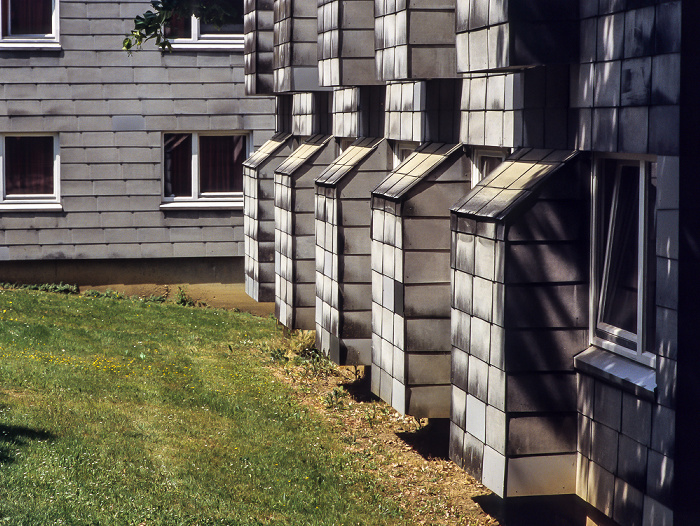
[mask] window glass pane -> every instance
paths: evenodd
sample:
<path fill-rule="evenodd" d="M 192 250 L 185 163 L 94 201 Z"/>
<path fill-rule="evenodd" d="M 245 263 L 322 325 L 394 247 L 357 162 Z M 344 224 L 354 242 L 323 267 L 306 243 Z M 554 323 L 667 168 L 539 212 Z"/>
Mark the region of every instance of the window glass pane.
<path fill-rule="evenodd" d="M 639 168 L 635 166 L 623 166 L 617 176 L 612 198 L 604 200 L 610 203 L 611 208 L 606 215 L 610 218 L 606 239 L 605 288 L 602 292 L 602 309 L 599 321 L 637 335 L 638 276 L 639 268 L 638 254 L 639 234 Z"/>
<path fill-rule="evenodd" d="M 54 137 L 48 136 L 44 137 L 5 137 L 5 182 L 7 195 L 50 195 L 54 193 Z"/>
<path fill-rule="evenodd" d="M 53 4 L 53 0 L 9 0 L 9 27 L 7 33 L 14 36 L 23 35 L 47 35 L 52 33 Z"/>
<path fill-rule="evenodd" d="M 225 24 L 219 27 L 213 24 L 200 23 L 200 31 L 202 35 L 222 35 L 239 34 L 243 34 L 243 21 L 241 15 L 241 19 L 239 23 Z"/>
<path fill-rule="evenodd" d="M 204 193 L 211 192 L 235 192 L 242 191 L 242 164 L 245 159 L 246 149 L 246 137 L 240 136 L 200 136 L 199 145 L 200 192 Z"/>
<path fill-rule="evenodd" d="M 165 197 L 188 197 L 192 196 L 192 138 L 191 134 L 165 134 L 164 139 L 164 193 Z"/>
<path fill-rule="evenodd" d="M 173 16 L 168 24 L 165 28 L 165 36 L 172 39 L 181 38 L 192 38 L 192 17 L 183 17 Z"/>

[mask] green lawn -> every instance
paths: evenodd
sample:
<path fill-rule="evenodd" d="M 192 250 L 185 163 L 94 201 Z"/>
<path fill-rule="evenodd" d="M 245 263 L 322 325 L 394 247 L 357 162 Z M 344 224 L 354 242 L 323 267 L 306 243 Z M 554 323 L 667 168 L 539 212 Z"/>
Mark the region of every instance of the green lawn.
<path fill-rule="evenodd" d="M 2 290 L 0 294 L 0 525 L 98 524 L 113 525 L 404 524 L 406 520 L 396 503 L 384 495 L 378 481 L 362 473 L 358 460 L 346 452 L 319 417 L 296 403 L 286 387 L 276 382 L 264 365 L 265 355 L 257 350 L 281 339 L 273 320 L 221 310 L 183 307 L 171 304 L 35 292 Z"/>

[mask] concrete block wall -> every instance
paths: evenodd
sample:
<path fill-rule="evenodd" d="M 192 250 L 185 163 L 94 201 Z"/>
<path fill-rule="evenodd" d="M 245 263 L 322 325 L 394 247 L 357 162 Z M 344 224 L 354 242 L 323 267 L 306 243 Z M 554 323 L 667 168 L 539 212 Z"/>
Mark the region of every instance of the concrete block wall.
<path fill-rule="evenodd" d="M 385 125 L 384 138 L 400 141 L 411 141 L 420 143 L 425 140 L 426 127 L 425 123 L 426 93 L 426 81 L 418 81 L 414 82 L 391 82 L 386 84 L 385 112 Z"/>
<path fill-rule="evenodd" d="M 295 147 L 291 133 L 278 133 L 270 139 L 245 161 L 243 170 L 244 184 L 244 231 L 245 253 L 245 291 L 254 300 L 262 302 L 273 302 L 275 297 L 275 270 L 274 265 L 275 255 L 274 186 L 274 171 L 289 155 Z"/>
<path fill-rule="evenodd" d="M 330 131 L 331 123 L 331 114 L 332 92 L 307 92 L 293 93 L 292 98 L 292 134 L 301 137 L 307 137 L 317 133 L 326 133 Z"/>
<path fill-rule="evenodd" d="M 244 55 L 245 91 L 246 95 L 260 95 L 273 93 L 273 50 L 274 4 L 273 0 L 244 0 Z"/>
<path fill-rule="evenodd" d="M 466 157 L 461 146 L 427 143 L 413 153 L 372 192 L 372 364 L 371 387 L 373 393 L 402 413 L 417 417 L 448 418 L 450 408 L 450 348 L 449 335 L 450 313 L 449 302 L 450 292 L 449 257 L 450 241 L 448 208 L 456 195 L 465 195 L 470 185 Z"/>
<path fill-rule="evenodd" d="M 330 135 L 315 135 L 304 142 L 287 157 L 275 171 L 275 313 L 278 320 L 289 329 L 314 330 L 315 324 L 315 232 L 314 207 L 315 194 L 314 181 L 327 165 L 337 157 L 337 145 Z"/>
<path fill-rule="evenodd" d="M 318 0 L 318 69 L 319 81 L 322 86 L 369 85 L 377 84 L 374 65 L 374 0 Z"/>
<path fill-rule="evenodd" d="M 149 6 L 137 1 L 105 2 L 94 0 L 62 0 L 60 7 L 60 51 L 0 50 L 2 89 L 0 93 L 0 127 L 7 134 L 55 133 L 60 145 L 60 200 L 63 212 L 5 212 L 0 219 L 0 260 L 102 259 L 243 256 L 243 215 L 240 209 L 213 211 L 208 210 L 162 211 L 162 132 L 249 132 L 251 151 L 264 143 L 274 130 L 274 100 L 244 96 L 243 57 L 241 52 L 174 51 L 163 56 L 157 49 L 145 48 L 129 57 L 120 47 L 123 37 L 133 25 L 133 18 Z"/>
<path fill-rule="evenodd" d="M 370 255 L 370 230 L 371 218 L 370 193 L 384 178 L 391 165 L 391 154 L 387 140 L 372 138 L 357 139 L 316 179 L 316 345 L 335 362 L 341 365 L 371 365 L 371 311 L 372 305 Z"/>
<path fill-rule="evenodd" d="M 403 3 L 392 0 L 377 0 L 375 4 L 375 77 L 384 81 L 437 78 L 451 78 L 456 76 L 456 59 L 455 36 L 453 31 L 445 31 L 445 28 L 453 28 L 455 23 L 455 0 L 441 0 L 437 3 L 423 0 L 407 0 Z"/>
<path fill-rule="evenodd" d="M 569 143 L 569 127 L 577 124 L 570 120 L 568 104 L 569 67 L 565 65 L 537 67 L 514 73 L 496 73 L 485 75 L 473 75 L 463 80 L 461 107 L 460 140 L 466 144 L 474 146 L 505 147 L 511 148 L 526 147 L 566 149 Z"/>

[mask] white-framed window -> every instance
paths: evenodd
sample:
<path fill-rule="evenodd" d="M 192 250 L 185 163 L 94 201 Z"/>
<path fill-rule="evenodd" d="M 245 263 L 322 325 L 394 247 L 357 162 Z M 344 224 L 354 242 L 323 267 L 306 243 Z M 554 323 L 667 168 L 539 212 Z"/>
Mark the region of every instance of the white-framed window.
<path fill-rule="evenodd" d="M 2 173 L 0 179 L 1 195 L 0 210 L 61 210 L 60 197 L 60 156 L 58 136 L 41 134 L 11 135 L 0 135 L 0 169 Z"/>
<path fill-rule="evenodd" d="M 653 336 L 655 287 L 655 228 L 656 164 L 653 159 L 599 158 L 594 164 L 592 188 L 591 313 L 591 343 L 595 345 L 653 367 L 655 360 L 651 340 Z"/>
<path fill-rule="evenodd" d="M 0 49 L 33 49 L 60 48 L 59 37 L 59 0 L 0 0 Z"/>
<path fill-rule="evenodd" d="M 174 132 L 163 134 L 163 203 L 160 208 L 237 208 L 243 206 L 243 162 L 249 155 L 249 137 L 245 133 L 190 133 Z"/>
<path fill-rule="evenodd" d="M 213 24 L 204 24 L 195 16 L 188 18 L 174 18 L 166 29 L 165 35 L 170 39 L 173 49 L 213 49 L 242 51 L 244 47 L 243 10 L 243 0 L 233 0 L 238 2 L 238 13 L 239 19 L 232 23 L 218 27 Z"/>
<path fill-rule="evenodd" d="M 471 184 L 472 188 L 480 181 L 489 175 L 505 158 L 508 154 L 503 150 L 494 150 L 478 149 L 473 151 L 472 156 L 472 177 Z"/>
<path fill-rule="evenodd" d="M 418 147 L 421 143 L 410 141 L 397 141 L 392 145 L 393 161 L 393 169 L 395 169 L 413 153 Z"/>

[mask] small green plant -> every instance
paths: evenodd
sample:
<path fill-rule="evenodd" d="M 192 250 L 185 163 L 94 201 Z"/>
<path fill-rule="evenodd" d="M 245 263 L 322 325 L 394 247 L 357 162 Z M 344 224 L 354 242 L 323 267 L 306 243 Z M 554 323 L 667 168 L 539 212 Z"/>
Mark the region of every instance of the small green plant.
<path fill-rule="evenodd" d="M 286 363 L 290 360 L 285 350 L 281 348 L 274 348 L 269 351 L 269 354 L 273 362 L 282 363 Z"/>
<path fill-rule="evenodd" d="M 103 292 L 96 290 L 91 289 L 86 291 L 83 295 L 87 297 L 94 298 L 105 298 L 118 300 L 122 300 L 127 299 L 125 295 L 119 292 L 109 289 L 108 289 Z"/>
<path fill-rule="evenodd" d="M 335 387 L 334 389 L 326 394 L 323 399 L 324 405 L 327 409 L 332 409 L 339 410 L 344 408 L 344 400 L 348 395 L 347 391 L 346 391 L 341 387 Z"/>
<path fill-rule="evenodd" d="M 193 307 L 198 306 L 194 299 L 191 298 L 187 293 L 185 288 L 179 286 L 176 294 L 175 303 L 178 305 L 189 307 Z"/>

